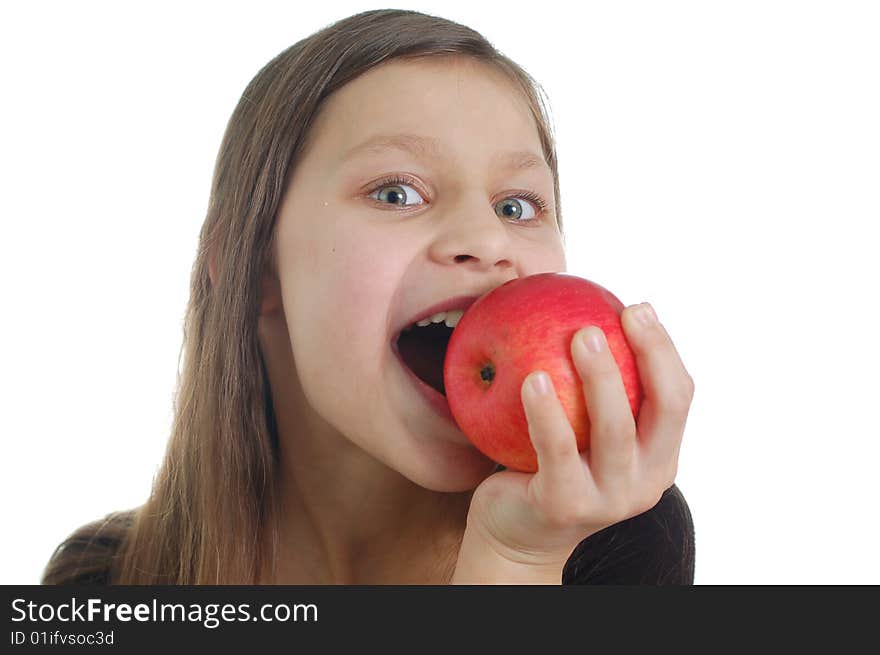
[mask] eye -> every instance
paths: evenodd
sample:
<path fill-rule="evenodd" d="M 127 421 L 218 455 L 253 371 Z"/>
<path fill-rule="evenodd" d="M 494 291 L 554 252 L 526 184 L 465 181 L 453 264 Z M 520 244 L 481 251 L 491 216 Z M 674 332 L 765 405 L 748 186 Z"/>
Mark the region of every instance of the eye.
<path fill-rule="evenodd" d="M 401 206 L 416 206 L 424 203 L 424 201 L 416 190 L 411 186 L 398 179 L 383 180 L 371 193 L 370 197 L 375 199 L 379 202 Z M 421 199 L 421 202 L 408 203 L 407 201 L 413 197 Z"/>
<path fill-rule="evenodd" d="M 514 193 L 495 204 L 494 208 L 498 216 L 514 223 L 527 224 L 541 223 L 548 207 L 547 202 L 538 194 L 528 191 Z M 406 207 L 423 205 L 425 201 L 414 187 L 409 178 L 394 176 L 378 181 L 368 196 L 380 204 Z M 417 197 L 421 202 L 407 202 Z"/>
<path fill-rule="evenodd" d="M 518 198 L 506 198 L 500 202 L 495 204 L 495 213 L 502 218 L 511 218 L 517 221 L 521 219 L 524 223 L 534 219 L 536 215 L 533 207 L 528 203 L 521 203 Z M 523 217 L 523 207 L 527 207 L 532 210 L 532 215 Z"/>
<path fill-rule="evenodd" d="M 530 194 L 523 194 L 520 196 L 513 196 L 496 203 L 495 208 L 497 215 L 502 218 L 511 219 L 515 222 L 522 222 L 527 223 L 535 220 L 538 214 L 543 212 L 545 208 L 543 201 L 537 196 L 533 196 Z M 523 203 L 520 199 L 525 199 L 531 201 Z M 524 211 L 524 207 L 528 207 L 528 211 Z M 537 206 L 537 212 L 534 210 Z"/>

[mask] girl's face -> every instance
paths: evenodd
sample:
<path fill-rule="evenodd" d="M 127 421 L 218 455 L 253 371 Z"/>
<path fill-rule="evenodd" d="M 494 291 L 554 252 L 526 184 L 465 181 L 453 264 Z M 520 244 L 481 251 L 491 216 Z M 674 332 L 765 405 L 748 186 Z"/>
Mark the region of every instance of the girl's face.
<path fill-rule="evenodd" d="M 289 385 L 278 412 L 289 412 L 296 426 L 292 438 L 307 438 L 306 432 L 356 446 L 419 485 L 438 491 L 472 490 L 495 466 L 473 447 L 450 418 L 437 411 L 420 392 L 392 348 L 401 329 L 428 308 L 456 296 L 478 296 L 514 278 L 567 268 L 557 223 L 552 173 L 543 158 L 538 132 L 524 97 L 498 71 L 466 57 L 449 59 L 390 62 L 370 70 L 330 96 L 310 129 L 307 145 L 292 174 L 279 211 L 274 246 L 287 334 L 262 330 L 261 339 L 288 339 L 297 383 Z M 277 404 L 278 381 L 272 381 Z"/>

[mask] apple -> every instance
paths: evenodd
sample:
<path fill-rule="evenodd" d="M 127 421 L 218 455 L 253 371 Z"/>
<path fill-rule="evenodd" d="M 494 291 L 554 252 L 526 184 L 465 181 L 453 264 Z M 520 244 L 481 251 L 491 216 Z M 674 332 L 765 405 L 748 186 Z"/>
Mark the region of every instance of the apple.
<path fill-rule="evenodd" d="M 483 295 L 466 310 L 451 335 L 444 360 L 443 374 L 448 406 L 459 428 L 481 453 L 509 469 L 525 472 L 537 472 L 537 454 L 532 445 L 521 397 L 521 387 L 525 378 L 534 370 L 543 370 L 551 377 L 556 394 L 574 431 L 579 452 L 589 449 L 590 424 L 582 383 L 571 357 L 571 342 L 576 332 L 587 326 L 598 326 L 604 331 L 611 352 L 618 366 L 633 416 L 637 417 L 643 395 L 635 357 L 625 337 L 620 318 L 624 306 L 616 296 L 596 283 L 568 273 L 541 273 L 508 281 Z"/>

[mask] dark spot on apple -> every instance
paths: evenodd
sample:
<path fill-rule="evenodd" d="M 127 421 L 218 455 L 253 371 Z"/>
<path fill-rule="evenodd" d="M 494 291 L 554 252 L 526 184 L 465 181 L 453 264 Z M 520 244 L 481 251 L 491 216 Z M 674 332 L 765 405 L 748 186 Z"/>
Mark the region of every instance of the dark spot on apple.
<path fill-rule="evenodd" d="M 490 384 L 494 380 L 495 374 L 495 370 L 494 365 L 490 362 L 485 363 L 480 372 L 481 379 L 486 382 Z"/>

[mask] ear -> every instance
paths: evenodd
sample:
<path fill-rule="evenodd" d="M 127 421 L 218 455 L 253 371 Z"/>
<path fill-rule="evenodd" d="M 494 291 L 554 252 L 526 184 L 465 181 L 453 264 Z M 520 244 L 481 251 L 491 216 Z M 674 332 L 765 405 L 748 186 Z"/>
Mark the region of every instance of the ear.
<path fill-rule="evenodd" d="M 281 298 L 280 282 L 272 267 L 271 263 L 267 263 L 262 274 L 261 281 L 261 296 L 260 315 L 268 315 L 276 312 L 282 307 Z M 208 260 L 209 276 L 213 287 L 217 284 L 218 274 L 216 251 L 212 249 L 209 255 Z"/>
<path fill-rule="evenodd" d="M 261 297 L 260 314 L 261 316 L 273 314 L 279 311 L 282 307 L 280 281 L 271 266 L 267 265 L 265 268 L 261 278 Z"/>

